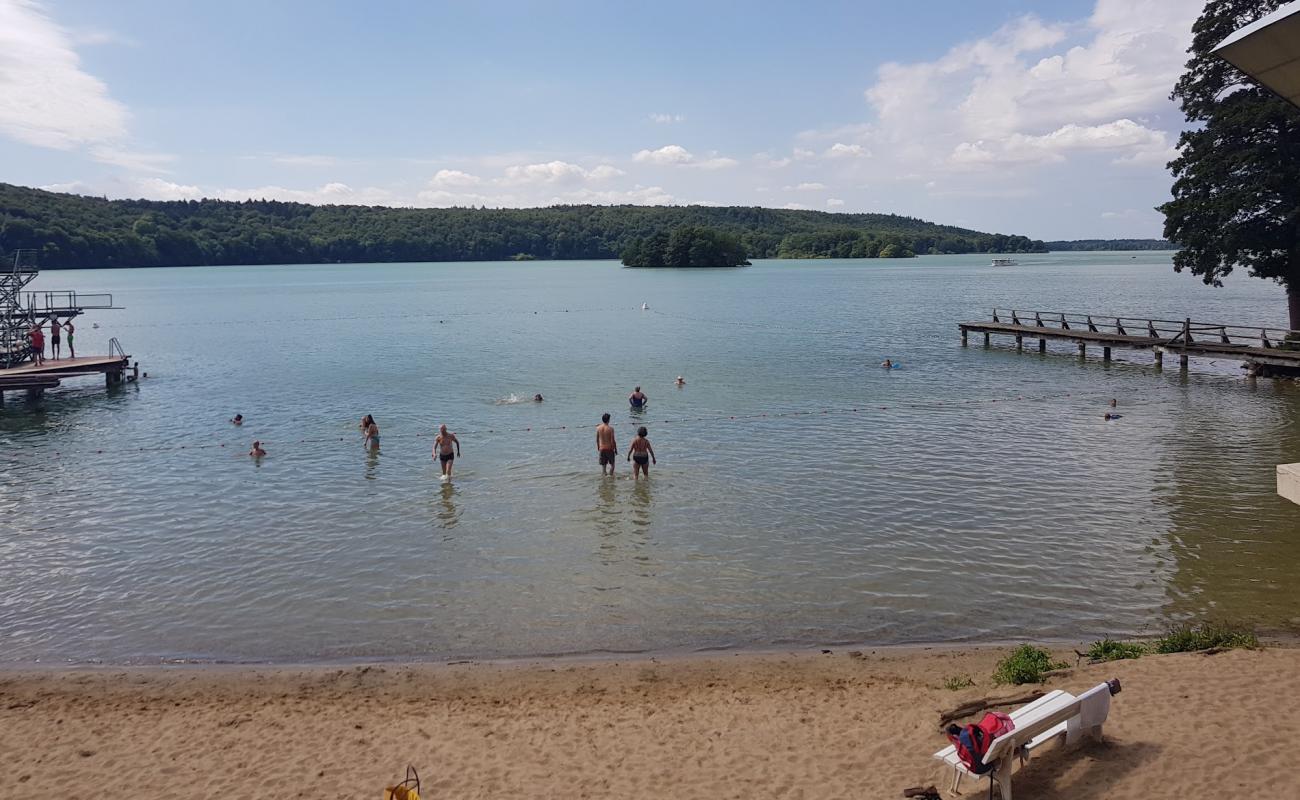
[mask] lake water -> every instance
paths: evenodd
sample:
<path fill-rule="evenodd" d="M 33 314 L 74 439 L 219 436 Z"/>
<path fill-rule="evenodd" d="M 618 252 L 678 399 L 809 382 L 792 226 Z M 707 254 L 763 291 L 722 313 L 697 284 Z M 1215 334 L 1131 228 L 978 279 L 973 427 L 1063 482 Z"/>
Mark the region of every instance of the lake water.
<path fill-rule="evenodd" d="M 1282 290 L 1243 274 L 1218 291 L 1171 270 L 1168 253 L 1025 255 L 1017 268 L 989 268 L 987 255 L 901 261 L 766 261 L 744 270 L 626 270 L 611 262 L 295 266 L 45 272 L 32 288 L 112 292 L 123 309 L 80 319 L 79 353 L 103 353 L 115 335 L 149 377 L 111 390 L 93 377 L 52 392 L 38 405 L 10 394 L 0 416 L 0 660 L 146 662 L 170 659 L 277 661 L 380 657 L 447 658 L 823 644 L 1077 638 L 1157 632 L 1168 620 L 1207 615 L 1255 621 L 1267 628 L 1300 627 L 1300 509 L 1274 496 L 1274 464 L 1300 460 L 1300 389 L 1288 382 L 1246 382 L 1236 364 L 1194 362 L 1190 374 L 1152 369 L 1150 354 L 1080 361 L 1063 345 L 1048 354 L 960 345 L 956 322 L 984 317 L 993 305 L 1286 326 Z M 646 424 L 659 459 L 648 481 L 600 477 L 591 429 L 610 411 L 624 452 L 637 424 Z M 459 433 L 464 446 L 452 485 L 439 484 L 430 433 L 442 421 Z M 356 422 L 369 411 L 382 427 L 382 453 L 363 451 Z M 647 412 L 633 416 L 624 398 L 639 383 L 651 398 Z M 260 464 L 244 455 L 255 437 L 270 451 Z M 1122 420 L 1102 420 L 1108 398 L 1118 398 Z"/>

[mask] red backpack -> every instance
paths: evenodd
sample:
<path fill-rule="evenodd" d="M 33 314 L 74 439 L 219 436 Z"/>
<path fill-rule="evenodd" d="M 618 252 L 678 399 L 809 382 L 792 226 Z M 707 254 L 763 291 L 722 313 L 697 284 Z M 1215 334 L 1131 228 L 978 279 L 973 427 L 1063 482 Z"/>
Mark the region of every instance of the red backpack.
<path fill-rule="evenodd" d="M 982 775 L 992 770 L 995 764 L 984 764 L 983 758 L 992 743 L 998 737 L 1015 729 L 1014 721 L 1007 715 L 999 712 L 988 712 L 978 723 L 962 726 L 950 725 L 947 730 L 947 737 L 956 748 L 957 755 L 964 766 L 973 774 Z"/>

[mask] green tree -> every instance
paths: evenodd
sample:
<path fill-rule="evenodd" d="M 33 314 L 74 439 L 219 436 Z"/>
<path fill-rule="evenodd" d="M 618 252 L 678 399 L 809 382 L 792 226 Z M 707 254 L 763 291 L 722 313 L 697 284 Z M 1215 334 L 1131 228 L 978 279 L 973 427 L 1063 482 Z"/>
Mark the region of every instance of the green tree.
<path fill-rule="evenodd" d="M 1189 270 L 1208 284 L 1221 287 L 1223 278 L 1239 265 L 1256 277 L 1273 279 L 1286 287 L 1291 329 L 1300 327 L 1300 111 L 1210 52 L 1232 32 L 1276 9 L 1283 0 L 1210 0 L 1193 27 L 1192 56 L 1172 94 L 1194 127 L 1179 136 L 1180 155 L 1168 165 L 1174 175 L 1173 200 L 1157 208 L 1166 216 L 1164 236 L 1180 248 L 1173 257 L 1175 271 Z"/>

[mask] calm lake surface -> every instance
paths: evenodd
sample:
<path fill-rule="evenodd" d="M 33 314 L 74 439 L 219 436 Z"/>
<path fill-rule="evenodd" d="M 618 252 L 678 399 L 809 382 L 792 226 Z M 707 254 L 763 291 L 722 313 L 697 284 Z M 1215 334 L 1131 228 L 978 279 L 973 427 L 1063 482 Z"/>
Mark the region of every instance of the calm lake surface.
<path fill-rule="evenodd" d="M 611 262 L 289 266 L 44 272 L 32 288 L 111 292 L 123 309 L 79 319 L 78 352 L 101 355 L 116 336 L 150 377 L 112 390 L 93 378 L 65 385 L 37 405 L 10 394 L 0 417 L 0 661 L 316 660 L 361 657 L 445 658 L 819 644 L 1070 638 L 1154 633 L 1169 620 L 1202 615 L 1253 620 L 1267 628 L 1300 627 L 1300 509 L 1274 496 L 1274 464 L 1300 460 L 1300 388 L 1288 382 L 1246 382 L 1236 364 L 1194 362 L 1191 374 L 1153 370 L 1149 353 L 1081 361 L 1060 345 L 1047 354 L 960 345 L 956 324 L 1003 306 L 1286 326 L 1281 289 L 1242 274 L 1217 291 L 1170 269 L 1168 253 L 1024 255 L 1018 268 L 990 268 L 987 255 L 902 261 L 766 261 L 744 270 L 626 270 Z M 638 424 L 646 424 L 659 459 L 648 481 L 600 477 L 591 431 L 603 412 L 612 412 L 623 453 Z M 453 484 L 440 485 L 429 434 L 445 421 L 464 441 Z M 382 427 L 382 452 L 364 452 L 356 424 L 369 411 Z M 633 416 L 624 398 L 639 383 L 651 398 L 647 412 Z M 255 437 L 271 452 L 259 465 L 244 455 Z M 1108 398 L 1118 398 L 1122 420 L 1102 420 Z"/>

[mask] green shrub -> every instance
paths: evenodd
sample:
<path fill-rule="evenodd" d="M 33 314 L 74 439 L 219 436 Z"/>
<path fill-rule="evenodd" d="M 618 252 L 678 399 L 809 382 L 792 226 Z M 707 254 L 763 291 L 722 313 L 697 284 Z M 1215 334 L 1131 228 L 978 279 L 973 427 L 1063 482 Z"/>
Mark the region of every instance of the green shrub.
<path fill-rule="evenodd" d="M 1026 644 L 1018 647 L 998 664 L 993 676 L 995 684 L 1011 684 L 1042 683 L 1045 679 L 1044 672 L 1068 667 L 1068 663 L 1052 661 L 1051 654 L 1045 649 Z"/>
<path fill-rule="evenodd" d="M 1147 646 L 1141 643 L 1116 641 L 1106 638 L 1091 644 L 1086 654 L 1091 661 L 1110 661 L 1139 658 L 1148 652 Z"/>
<path fill-rule="evenodd" d="M 945 689 L 952 691 L 956 691 L 974 686 L 976 684 L 969 675 L 962 675 L 958 676 L 952 676 L 945 678 L 943 684 Z"/>
<path fill-rule="evenodd" d="M 1255 648 L 1259 646 L 1257 635 L 1250 627 L 1229 623 L 1208 621 L 1195 625 L 1185 623 L 1170 627 L 1165 635 L 1157 639 L 1154 644 L 1155 651 L 1162 654 L 1203 650 L 1213 648 Z"/>

